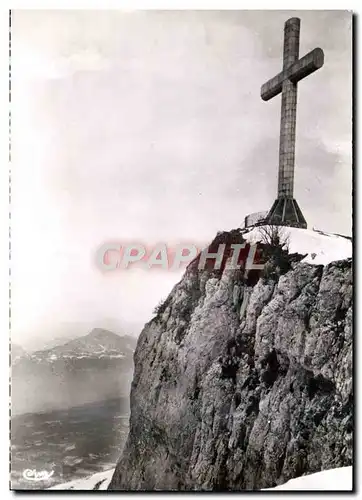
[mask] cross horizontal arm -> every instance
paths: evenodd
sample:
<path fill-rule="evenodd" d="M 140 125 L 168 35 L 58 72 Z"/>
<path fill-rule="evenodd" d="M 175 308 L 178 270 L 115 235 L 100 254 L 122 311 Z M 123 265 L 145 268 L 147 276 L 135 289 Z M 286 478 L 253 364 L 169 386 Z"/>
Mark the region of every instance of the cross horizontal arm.
<path fill-rule="evenodd" d="M 284 70 L 261 86 L 261 97 L 265 102 L 279 94 L 282 90 L 282 85 L 284 80 L 288 79 L 295 83 L 304 78 L 323 66 L 324 62 L 324 54 L 322 49 L 316 48 L 300 59 L 288 68 Z"/>

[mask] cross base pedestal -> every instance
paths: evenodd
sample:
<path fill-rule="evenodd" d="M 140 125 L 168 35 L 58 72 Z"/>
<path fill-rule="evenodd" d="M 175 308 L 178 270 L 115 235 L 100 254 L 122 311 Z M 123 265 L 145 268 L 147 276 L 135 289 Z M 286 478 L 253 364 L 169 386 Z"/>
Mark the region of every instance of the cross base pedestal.
<path fill-rule="evenodd" d="M 281 197 L 276 199 L 274 203 L 265 220 L 266 225 L 267 224 L 288 226 L 302 228 L 307 228 L 307 223 L 296 200 L 293 198 Z"/>

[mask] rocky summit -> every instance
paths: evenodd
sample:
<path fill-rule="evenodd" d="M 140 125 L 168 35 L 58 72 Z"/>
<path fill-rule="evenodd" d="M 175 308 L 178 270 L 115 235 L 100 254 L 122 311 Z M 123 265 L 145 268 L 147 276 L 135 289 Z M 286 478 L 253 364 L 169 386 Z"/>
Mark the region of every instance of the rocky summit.
<path fill-rule="evenodd" d="M 112 490 L 252 490 L 272 487 L 308 473 L 351 465 L 353 452 L 352 337 L 352 262 L 350 257 L 320 265 L 305 263 L 305 253 L 300 255 L 278 252 L 268 259 L 268 264 L 260 275 L 250 280 L 237 269 L 198 270 L 196 261 L 189 265 L 182 279 L 158 308 L 155 316 L 142 330 L 134 356 L 135 370 L 131 393 L 130 433 L 122 455 L 109 486 Z M 218 234 L 216 242 L 244 242 L 243 231 Z M 321 240 L 325 248 L 333 246 L 333 237 L 319 234 Z"/>

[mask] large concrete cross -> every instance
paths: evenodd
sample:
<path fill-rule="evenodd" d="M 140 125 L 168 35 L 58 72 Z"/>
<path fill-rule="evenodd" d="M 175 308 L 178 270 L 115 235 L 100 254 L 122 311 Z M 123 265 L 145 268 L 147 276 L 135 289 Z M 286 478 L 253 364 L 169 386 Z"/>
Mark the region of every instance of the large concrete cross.
<path fill-rule="evenodd" d="M 267 216 L 267 223 L 293 226 L 306 228 L 307 224 L 297 203 L 293 197 L 294 179 L 295 153 L 296 119 L 297 97 L 297 84 L 301 80 L 323 66 L 324 60 L 324 54 L 322 49 L 316 48 L 299 60 L 300 18 L 290 18 L 285 22 L 284 31 L 283 70 L 277 75 L 261 86 L 261 98 L 266 101 L 282 93 L 280 135 L 279 158 L 278 196 Z"/>

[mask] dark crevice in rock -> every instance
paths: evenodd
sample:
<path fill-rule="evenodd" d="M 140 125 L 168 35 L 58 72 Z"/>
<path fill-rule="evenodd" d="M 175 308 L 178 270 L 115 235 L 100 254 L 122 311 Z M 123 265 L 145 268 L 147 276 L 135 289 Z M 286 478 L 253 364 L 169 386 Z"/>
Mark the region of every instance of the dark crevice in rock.
<path fill-rule="evenodd" d="M 280 375 L 284 376 L 288 369 L 290 361 L 286 360 L 286 364 L 282 365 L 279 362 L 277 353 L 275 349 L 274 349 L 267 354 L 267 355 L 261 362 L 262 371 L 261 372 L 261 380 L 265 383 L 267 387 L 271 387 L 279 376 Z"/>
<path fill-rule="evenodd" d="M 335 387 L 333 383 L 320 375 L 316 376 L 317 377 L 312 376 L 308 377 L 306 382 L 308 382 L 306 386 L 308 397 L 311 400 L 318 393 L 330 393 L 335 391 Z"/>
<path fill-rule="evenodd" d="M 227 454 L 224 450 L 224 452 L 221 459 L 218 464 L 218 469 L 216 478 L 212 491 L 228 491 L 229 487 L 228 488 L 229 483 L 228 478 L 228 471 L 226 466 L 227 462 Z M 224 445 L 225 449 L 227 447 L 226 442 Z"/>
<path fill-rule="evenodd" d="M 237 409 L 241 402 L 241 396 L 239 392 L 236 392 L 234 395 L 234 404 L 236 409 Z"/>

